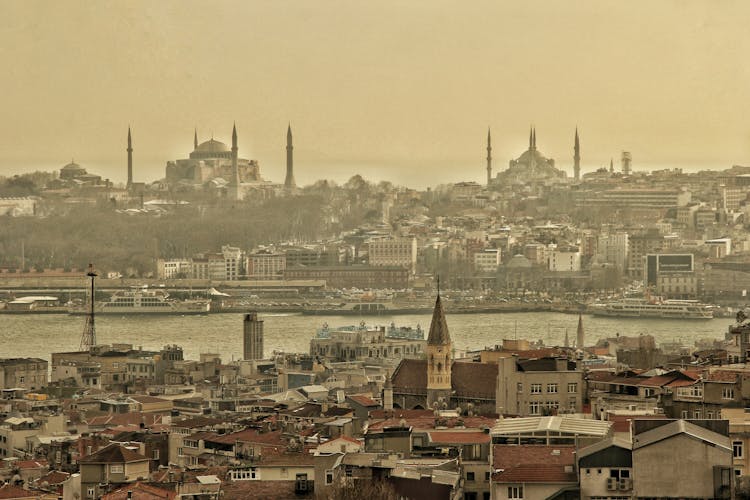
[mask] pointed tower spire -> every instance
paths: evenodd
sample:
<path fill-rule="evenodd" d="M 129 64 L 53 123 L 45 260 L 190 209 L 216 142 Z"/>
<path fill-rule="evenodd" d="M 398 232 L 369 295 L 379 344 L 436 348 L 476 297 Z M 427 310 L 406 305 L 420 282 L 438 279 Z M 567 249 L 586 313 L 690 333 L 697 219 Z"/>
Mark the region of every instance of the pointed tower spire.
<path fill-rule="evenodd" d="M 197 126 L 194 130 L 194 150 L 197 150 L 198 146 L 197 130 Z"/>
<path fill-rule="evenodd" d="M 584 342 L 584 330 L 582 320 L 582 316 L 583 315 L 579 314 L 578 325 L 577 327 L 576 346 L 577 349 L 582 349 L 585 347 Z"/>
<path fill-rule="evenodd" d="M 131 129 L 128 125 L 127 144 L 127 184 L 126 186 L 128 189 L 132 187 L 133 181 L 133 169 L 132 156 L 133 150 L 132 146 Z"/>
<path fill-rule="evenodd" d="M 536 149 L 536 134 L 535 127 L 532 132 L 532 148 L 535 149 Z"/>
<path fill-rule="evenodd" d="M 533 147 L 533 127 L 530 127 L 529 138 L 529 149 L 532 149 Z"/>
<path fill-rule="evenodd" d="M 610 173 L 614 173 L 613 158 L 611 158 L 610 163 L 610 167 L 609 169 Z"/>
<path fill-rule="evenodd" d="M 426 347 L 427 361 L 427 405 L 431 408 L 436 404 L 450 404 L 452 384 L 451 376 L 453 363 L 451 350 L 452 345 L 439 292 L 439 281 L 438 290 Z"/>

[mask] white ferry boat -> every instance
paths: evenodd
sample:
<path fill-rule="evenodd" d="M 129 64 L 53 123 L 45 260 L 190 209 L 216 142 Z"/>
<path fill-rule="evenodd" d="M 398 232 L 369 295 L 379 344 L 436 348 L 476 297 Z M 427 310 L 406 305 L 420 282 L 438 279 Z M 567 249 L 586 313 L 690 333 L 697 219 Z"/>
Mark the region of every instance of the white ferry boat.
<path fill-rule="evenodd" d="M 674 300 L 650 301 L 646 299 L 629 298 L 605 303 L 594 304 L 589 308 L 592 315 L 599 316 L 676 319 L 713 319 L 713 308 L 709 305 L 692 300 Z"/>
<path fill-rule="evenodd" d="M 208 314 L 210 310 L 210 300 L 177 300 L 169 299 L 169 294 L 163 290 L 155 290 L 144 287 L 135 287 L 128 290 L 115 292 L 108 301 L 98 302 L 94 308 L 96 314 L 132 315 L 137 314 L 191 315 L 196 314 Z M 83 305 L 73 307 L 69 310 L 70 314 L 88 314 L 88 307 Z"/>

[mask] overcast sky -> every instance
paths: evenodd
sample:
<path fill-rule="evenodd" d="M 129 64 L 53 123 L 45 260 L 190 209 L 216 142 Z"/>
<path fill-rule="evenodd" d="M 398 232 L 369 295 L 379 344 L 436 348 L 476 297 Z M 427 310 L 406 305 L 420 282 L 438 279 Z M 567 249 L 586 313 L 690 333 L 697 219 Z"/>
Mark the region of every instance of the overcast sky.
<path fill-rule="evenodd" d="M 492 127 L 494 167 L 501 170 L 527 147 L 529 124 L 537 126 L 537 148 L 571 173 L 574 127 L 580 127 L 583 171 L 594 170 L 630 150 L 635 170 L 662 167 L 727 168 L 734 164 L 750 165 L 750 34 L 750 1 L 497 1 L 384 0 L 96 1 L 3 0 L 0 4 L 0 60 L 2 71 L 3 118 L 0 122 L 0 176 L 34 169 L 57 170 L 72 158 L 89 170 L 121 183 L 126 177 L 125 141 L 128 124 L 133 127 L 135 181 L 162 179 L 167 160 L 188 157 L 196 126 L 200 142 L 211 137 L 229 143 L 233 120 L 238 125 L 240 157 L 258 159 L 264 179 L 284 181 L 286 124 L 291 121 L 295 138 L 295 176 L 302 185 L 323 177 L 343 181 L 358 172 L 373 180 L 387 179 L 417 187 L 461 180 L 484 181 L 486 131 Z"/>

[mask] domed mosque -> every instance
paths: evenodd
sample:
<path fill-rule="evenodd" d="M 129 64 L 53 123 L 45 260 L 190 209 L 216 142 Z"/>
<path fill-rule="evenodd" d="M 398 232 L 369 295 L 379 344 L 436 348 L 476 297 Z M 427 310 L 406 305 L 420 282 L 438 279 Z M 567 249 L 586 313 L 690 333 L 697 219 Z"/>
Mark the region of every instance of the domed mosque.
<path fill-rule="evenodd" d="M 508 169 L 498 173 L 495 179 L 495 183 L 501 184 L 512 184 L 534 182 L 545 182 L 543 183 L 565 181 L 567 173 L 555 167 L 555 159 L 547 158 L 536 148 L 536 133 L 534 128 L 531 128 L 529 138 L 529 148 L 518 158 L 514 160 L 510 160 Z"/>
<path fill-rule="evenodd" d="M 194 150 L 189 154 L 189 158 L 166 162 L 166 182 L 170 184 L 190 188 L 208 187 L 218 189 L 226 189 L 231 198 L 242 199 L 240 186 L 244 184 L 262 183 L 258 161 L 238 157 L 236 126 L 232 134 L 232 147 L 213 138 L 199 144 L 196 130 L 194 137 Z"/>

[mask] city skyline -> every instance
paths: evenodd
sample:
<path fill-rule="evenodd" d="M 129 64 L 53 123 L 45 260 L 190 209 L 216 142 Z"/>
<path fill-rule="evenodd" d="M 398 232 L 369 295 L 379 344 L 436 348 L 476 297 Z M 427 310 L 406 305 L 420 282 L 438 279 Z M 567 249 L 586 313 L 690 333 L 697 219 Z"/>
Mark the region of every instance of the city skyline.
<path fill-rule="evenodd" d="M 289 121 L 295 134 L 295 176 L 300 186 L 324 177 L 341 182 L 356 174 L 420 188 L 460 180 L 484 182 L 487 126 L 493 131 L 493 173 L 504 170 L 525 148 L 529 124 L 538 128 L 538 147 L 572 177 L 574 130 L 580 131 L 582 173 L 605 167 L 624 150 L 632 151 L 634 170 L 680 167 L 689 170 L 749 164 L 750 134 L 741 105 L 750 82 L 750 70 L 736 63 L 750 47 L 742 22 L 750 10 L 745 3 L 667 2 L 635 5 L 615 2 L 547 3 L 538 5 L 480 2 L 460 8 L 448 2 L 356 4 L 328 1 L 311 6 L 290 1 L 275 4 L 218 2 L 211 4 L 211 14 L 221 34 L 209 33 L 203 27 L 205 4 L 198 2 L 73 3 L 64 7 L 40 2 L 8 2 L 8 16 L 21 22 L 0 28 L 3 41 L 0 57 L 9 72 L 4 94 L 8 119 L 0 125 L 0 175 L 60 168 L 72 158 L 89 170 L 118 182 L 126 182 L 125 133 L 132 126 L 134 181 L 162 179 L 166 162 L 189 153 L 195 127 L 202 142 L 212 136 L 228 144 L 233 121 L 238 125 L 240 155 L 259 161 L 263 177 L 281 184 L 285 174 L 285 132 Z"/>

